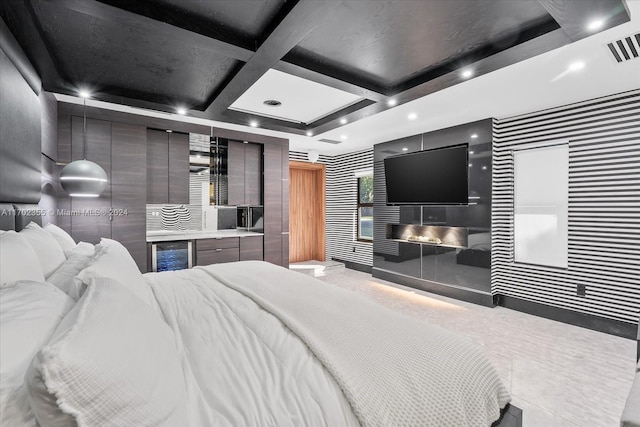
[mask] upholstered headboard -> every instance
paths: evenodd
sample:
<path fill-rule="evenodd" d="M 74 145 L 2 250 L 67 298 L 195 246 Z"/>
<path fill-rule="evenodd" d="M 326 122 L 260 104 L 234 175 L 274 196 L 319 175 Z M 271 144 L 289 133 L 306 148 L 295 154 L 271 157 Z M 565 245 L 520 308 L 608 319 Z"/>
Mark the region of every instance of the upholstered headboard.
<path fill-rule="evenodd" d="M 19 231 L 23 229 L 28 223 L 32 221 L 42 225 L 42 217 L 41 208 L 36 204 L 22 204 L 0 203 L 0 230 L 12 230 Z"/>
<path fill-rule="evenodd" d="M 0 99 L 0 141 L 1 145 L 0 162 L 0 229 L 18 231 L 31 221 L 42 223 L 42 215 L 37 204 L 41 199 L 42 174 L 41 169 L 41 147 L 42 143 L 41 126 L 41 109 L 39 96 L 41 91 L 41 81 L 34 68 L 9 30 L 4 21 L 0 18 L 0 85 L 0 91 L 3 95 Z"/>

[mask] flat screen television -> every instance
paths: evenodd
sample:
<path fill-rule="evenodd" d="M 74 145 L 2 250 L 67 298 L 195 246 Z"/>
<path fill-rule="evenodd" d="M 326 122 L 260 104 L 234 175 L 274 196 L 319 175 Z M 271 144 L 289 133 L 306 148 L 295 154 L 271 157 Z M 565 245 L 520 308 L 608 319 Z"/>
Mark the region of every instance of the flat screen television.
<path fill-rule="evenodd" d="M 410 153 L 386 158 L 384 164 L 386 187 L 387 205 L 468 205 L 468 144 L 462 144 Z"/>

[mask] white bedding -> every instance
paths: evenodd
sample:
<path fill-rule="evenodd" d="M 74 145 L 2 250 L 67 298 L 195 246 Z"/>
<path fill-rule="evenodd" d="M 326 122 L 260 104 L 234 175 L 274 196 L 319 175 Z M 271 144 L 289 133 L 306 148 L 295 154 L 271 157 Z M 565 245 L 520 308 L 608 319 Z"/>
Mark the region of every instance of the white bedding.
<path fill-rule="evenodd" d="M 195 269 L 186 271 L 151 273 L 144 275 L 152 288 L 164 316 L 176 335 L 179 349 L 182 354 L 187 379 L 190 426 L 355 426 L 359 425 L 339 387 L 331 376 L 303 343 L 277 319 L 248 298 L 220 283 L 203 270 Z"/>
<path fill-rule="evenodd" d="M 478 346 L 447 331 L 398 314 L 347 291 L 324 284 L 302 275 L 263 262 L 245 262 L 210 266 L 185 271 L 145 274 L 165 318 L 177 336 L 188 378 L 191 425 L 295 425 L 326 426 L 349 425 L 383 426 L 394 425 L 472 426 L 489 425 L 499 417 L 499 411 L 510 399 L 507 390 Z"/>

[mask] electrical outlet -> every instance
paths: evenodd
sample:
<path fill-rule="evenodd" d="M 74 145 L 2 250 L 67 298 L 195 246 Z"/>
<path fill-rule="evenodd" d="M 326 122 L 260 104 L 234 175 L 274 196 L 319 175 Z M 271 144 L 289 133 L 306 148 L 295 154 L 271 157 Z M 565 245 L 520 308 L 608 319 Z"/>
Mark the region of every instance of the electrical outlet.
<path fill-rule="evenodd" d="M 578 283 L 576 292 L 578 296 L 586 296 L 586 285 L 582 284 L 579 284 Z"/>

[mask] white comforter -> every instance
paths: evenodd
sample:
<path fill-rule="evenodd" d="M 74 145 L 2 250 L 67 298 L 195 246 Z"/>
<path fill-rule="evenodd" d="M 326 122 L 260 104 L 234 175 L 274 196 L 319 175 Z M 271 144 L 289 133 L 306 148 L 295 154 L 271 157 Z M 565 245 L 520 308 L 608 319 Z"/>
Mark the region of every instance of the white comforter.
<path fill-rule="evenodd" d="M 284 269 L 260 262 L 246 262 L 211 266 L 184 271 L 146 274 L 164 316 L 176 335 L 187 375 L 190 425 L 269 426 L 346 426 L 362 424 L 368 426 L 475 426 L 490 425 L 509 400 L 508 392 L 478 346 L 447 331 L 401 315 L 349 292 Z"/>
<path fill-rule="evenodd" d="M 152 273 L 145 275 L 153 290 L 166 320 L 174 331 L 182 354 L 187 378 L 190 426 L 355 426 L 359 425 L 338 385 L 302 341 L 294 335 L 277 319 L 248 298 L 220 283 L 203 270 L 195 269 L 187 271 Z"/>

